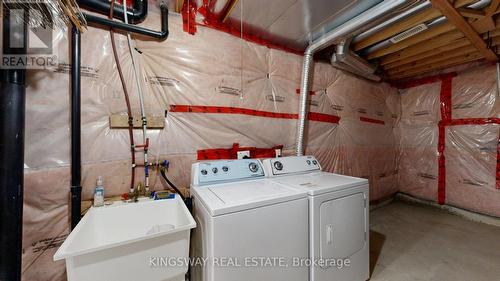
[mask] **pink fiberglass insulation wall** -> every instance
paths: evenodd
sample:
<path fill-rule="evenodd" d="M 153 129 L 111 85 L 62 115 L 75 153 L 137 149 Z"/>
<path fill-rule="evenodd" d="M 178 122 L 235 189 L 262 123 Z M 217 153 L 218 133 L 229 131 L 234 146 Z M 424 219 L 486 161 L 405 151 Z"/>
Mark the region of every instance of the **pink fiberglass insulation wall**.
<path fill-rule="evenodd" d="M 443 120 L 440 109 L 445 102 L 441 96 L 441 82 L 430 83 L 401 90 L 401 102 L 402 108 L 401 119 L 396 128 L 400 145 L 399 180 L 399 190 L 420 198 L 438 201 L 438 189 L 442 189 L 444 203 L 486 214 L 500 216 L 500 189 L 498 189 L 497 160 L 499 141 L 499 127 L 497 118 L 500 116 L 496 70 L 494 66 L 484 66 L 463 72 L 451 79 L 451 120 Z M 439 176 L 439 138 L 443 138 L 444 173 Z M 439 133 L 439 121 L 445 129 Z M 445 182 L 439 187 L 440 180 Z"/>
<path fill-rule="evenodd" d="M 138 62 L 147 115 L 165 116 L 166 127 L 162 130 L 149 130 L 151 161 L 169 160 L 171 164 L 168 174 L 178 186 L 189 188 L 190 166 L 196 160 L 198 149 L 229 147 L 238 142 L 241 146 L 263 147 L 284 146 L 285 154 L 293 154 L 298 103 L 302 57 L 244 41 L 222 32 L 200 27 L 195 36 L 182 32 L 182 19 L 176 15 L 170 15 L 170 37 L 162 43 L 144 40 L 134 40 L 135 47 L 141 52 L 134 54 Z M 23 280 L 65 280 L 64 262 L 53 262 L 51 257 L 69 232 L 70 143 L 69 134 L 69 66 L 67 33 L 60 31 L 55 38 L 58 54 L 59 65 L 53 69 L 29 71 L 27 95 L 26 132 Z M 317 156 L 326 170 L 368 178 L 371 184 L 371 199 L 383 198 L 397 192 L 397 141 L 392 131 L 400 109 L 397 91 L 385 84 L 370 83 L 336 70 L 327 64 L 315 64 L 310 111 L 325 117 L 308 123 L 307 153 Z M 109 31 L 90 28 L 82 36 L 82 114 L 83 200 L 91 199 L 97 176 L 103 176 L 107 196 L 119 195 L 128 191 L 130 179 L 130 147 L 127 130 L 109 128 L 109 114 L 127 114 L 120 82 L 112 54 Z M 275 113 L 285 113 L 286 118 L 272 118 L 241 114 L 174 112 L 169 110 L 172 105 L 218 106 L 257 110 Z M 130 93 L 133 114 L 139 116 L 139 104 L 130 56 L 124 36 L 117 34 L 116 39 L 120 59 Z M 160 18 L 156 3 L 152 5 L 148 17 L 142 25 L 154 29 L 158 29 Z M 164 185 L 156 172 L 152 171 L 151 184 L 154 189 L 163 189 Z M 142 143 L 141 130 L 135 130 L 136 143 Z M 143 180 L 143 171 L 137 169 L 137 182 Z"/>

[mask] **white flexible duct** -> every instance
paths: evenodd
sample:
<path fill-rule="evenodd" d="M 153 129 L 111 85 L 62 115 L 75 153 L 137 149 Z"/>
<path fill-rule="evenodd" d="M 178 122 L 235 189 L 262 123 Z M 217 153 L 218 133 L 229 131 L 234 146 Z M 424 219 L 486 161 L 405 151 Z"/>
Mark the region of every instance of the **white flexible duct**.
<path fill-rule="evenodd" d="M 381 3 L 357 16 L 348 21 L 342 25 L 330 31 L 310 44 L 305 51 L 304 55 L 303 68 L 301 82 L 300 100 L 299 105 L 299 116 L 296 135 L 296 155 L 301 156 L 303 155 L 304 147 L 304 135 L 306 122 L 307 108 L 307 101 L 310 82 L 311 68 L 313 64 L 313 54 L 329 46 L 334 43 L 339 39 L 348 35 L 363 27 L 363 26 L 401 6 L 408 2 L 405 0 L 386 0 Z"/>

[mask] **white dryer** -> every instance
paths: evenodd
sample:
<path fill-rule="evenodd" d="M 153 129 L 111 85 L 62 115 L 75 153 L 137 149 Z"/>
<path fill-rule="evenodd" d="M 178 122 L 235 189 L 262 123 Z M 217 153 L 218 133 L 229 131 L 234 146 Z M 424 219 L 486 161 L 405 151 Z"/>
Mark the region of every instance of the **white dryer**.
<path fill-rule="evenodd" d="M 340 175 L 321 171 L 320 163 L 312 156 L 295 156 L 262 160 L 268 177 L 275 183 L 307 191 L 309 200 L 310 240 L 310 281 L 329 281 L 333 280 L 346 281 L 366 281 L 369 277 L 369 189 L 368 180 L 364 179 Z"/>
<path fill-rule="evenodd" d="M 194 198 L 194 216 L 198 226 L 193 233 L 192 246 L 192 256 L 200 260 L 208 260 L 203 266 L 197 265 L 192 267 L 191 281 L 304 281 L 308 279 L 308 267 L 292 267 L 294 257 L 308 257 L 308 205 L 307 192 L 275 183 L 265 178 L 262 163 L 258 160 L 244 159 L 194 163 L 192 167 L 192 177 L 191 192 Z"/>

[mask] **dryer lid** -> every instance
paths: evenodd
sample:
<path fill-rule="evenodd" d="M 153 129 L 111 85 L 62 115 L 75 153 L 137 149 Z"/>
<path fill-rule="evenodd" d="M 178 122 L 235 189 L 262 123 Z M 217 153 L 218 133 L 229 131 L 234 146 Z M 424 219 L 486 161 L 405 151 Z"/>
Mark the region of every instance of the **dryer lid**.
<path fill-rule="evenodd" d="M 200 187 L 192 187 L 194 196 L 197 196 L 203 203 L 211 215 L 214 216 L 251 209 L 284 202 L 301 198 L 305 198 L 308 193 L 304 190 L 300 190 L 275 183 L 266 179 L 254 180 Z"/>
<path fill-rule="evenodd" d="M 283 185 L 305 190 L 311 195 L 316 195 L 336 191 L 368 184 L 368 180 L 363 178 L 359 178 L 325 172 L 316 172 L 312 173 L 272 178 L 272 180 Z"/>

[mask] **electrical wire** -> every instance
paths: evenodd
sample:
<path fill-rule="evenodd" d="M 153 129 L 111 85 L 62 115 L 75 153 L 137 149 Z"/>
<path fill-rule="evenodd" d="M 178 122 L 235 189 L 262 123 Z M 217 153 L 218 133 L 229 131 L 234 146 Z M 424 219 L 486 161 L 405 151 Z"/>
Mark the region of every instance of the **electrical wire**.
<path fill-rule="evenodd" d="M 110 28 L 110 36 L 115 64 L 116 64 L 120 79 L 123 90 L 125 100 L 127 109 L 128 123 L 128 130 L 130 143 L 131 159 L 131 177 L 130 190 L 133 190 L 135 185 L 135 170 L 136 166 L 135 151 L 135 145 L 133 131 L 133 119 L 129 95 L 126 84 L 122 68 L 119 59 L 116 46 L 114 32 L 113 28 Z M 114 4 L 116 3 L 112 0 L 110 6 L 109 19 L 113 19 Z"/>

